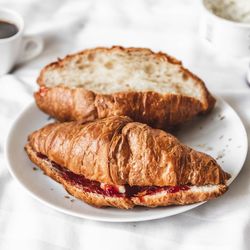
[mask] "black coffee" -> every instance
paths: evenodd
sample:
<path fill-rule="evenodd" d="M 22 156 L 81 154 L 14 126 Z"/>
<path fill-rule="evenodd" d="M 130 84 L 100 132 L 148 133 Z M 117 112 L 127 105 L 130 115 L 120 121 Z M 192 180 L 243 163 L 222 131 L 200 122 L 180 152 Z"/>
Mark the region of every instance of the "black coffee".
<path fill-rule="evenodd" d="M 1 20 L 0 21 L 0 39 L 7 38 L 8 38 L 14 35 L 18 32 L 18 30 L 17 26 L 11 23 Z"/>

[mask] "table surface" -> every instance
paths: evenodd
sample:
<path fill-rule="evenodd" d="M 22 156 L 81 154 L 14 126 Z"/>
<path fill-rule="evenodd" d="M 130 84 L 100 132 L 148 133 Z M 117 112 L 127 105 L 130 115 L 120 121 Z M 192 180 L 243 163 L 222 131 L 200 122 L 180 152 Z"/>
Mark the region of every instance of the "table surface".
<path fill-rule="evenodd" d="M 44 39 L 45 45 L 43 53 L 35 59 L 25 64 L 17 65 L 10 74 L 0 77 L 0 221 L 0 249 L 59 249 L 103 248 L 116 249 L 173 249 L 248 249 L 250 242 L 249 236 L 250 230 L 250 184 L 248 183 L 250 172 L 247 168 L 250 162 L 249 156 L 242 172 L 226 195 L 189 212 L 164 219 L 147 222 L 133 223 L 113 223 L 95 222 L 71 217 L 52 210 L 41 204 L 27 195 L 11 177 L 7 171 L 3 151 L 5 139 L 12 121 L 24 106 L 32 101 L 32 93 L 37 87 L 35 82 L 41 67 L 54 60 L 67 54 L 89 47 L 118 45 L 148 47 L 156 51 L 164 51 L 182 61 L 184 65 L 204 80 L 211 92 L 219 94 L 229 102 L 242 118 L 250 138 L 250 89 L 247 85 L 245 78 L 248 65 L 248 61 L 223 55 L 214 50 L 199 37 L 198 29 L 200 17 L 199 6 L 199 0 L 137 0 L 133 1 L 99 0 L 52 1 L 24 0 L 19 1 L 9 0 L 0 0 L 0 6 L 11 8 L 21 13 L 25 19 L 27 35 L 39 35 Z"/>

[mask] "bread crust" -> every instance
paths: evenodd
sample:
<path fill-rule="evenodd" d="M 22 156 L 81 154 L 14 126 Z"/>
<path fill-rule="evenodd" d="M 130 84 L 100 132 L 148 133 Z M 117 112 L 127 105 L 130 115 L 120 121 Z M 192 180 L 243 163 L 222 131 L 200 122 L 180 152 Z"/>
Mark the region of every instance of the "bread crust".
<path fill-rule="evenodd" d="M 94 121 L 92 120 L 118 115 L 123 115 L 131 117 L 135 121 L 145 123 L 155 128 L 162 128 L 166 130 L 170 129 L 175 125 L 179 124 L 192 118 L 203 111 L 202 104 L 197 100 L 193 98 L 185 96 L 172 94 L 165 94 L 165 95 L 154 92 L 120 92 L 108 95 L 96 94 L 93 92 L 80 87 L 72 89 L 62 86 L 58 86 L 56 87 L 43 89 L 43 92 L 37 92 L 34 94 L 36 102 L 39 108 L 46 113 L 54 117 L 60 121 Z"/>
<path fill-rule="evenodd" d="M 83 175 L 88 179 L 98 181 L 103 183 L 119 185 L 129 184 L 131 186 L 137 185 L 142 186 L 172 186 L 189 184 L 194 185 L 223 184 L 229 179 L 230 175 L 223 171 L 213 158 L 203 153 L 194 150 L 182 144 L 173 136 L 161 130 L 151 128 L 144 124 L 133 122 L 130 118 L 121 116 L 116 116 L 85 123 L 74 122 L 62 123 L 56 123 L 50 124 L 30 135 L 28 144 L 32 147 L 34 151 L 41 153 L 58 164 L 67 168 L 76 174 Z"/>
<path fill-rule="evenodd" d="M 182 66 L 181 62 L 166 54 L 160 52 L 155 53 L 148 49 L 142 48 L 126 48 L 115 46 L 111 48 L 98 48 L 86 50 L 75 54 L 66 56 L 63 60 L 59 60 L 48 65 L 42 70 L 37 81 L 41 87 L 40 91 L 36 92 L 34 95 L 36 102 L 39 108 L 46 113 L 54 117 L 60 121 L 75 121 L 73 120 L 89 121 L 115 115 L 122 115 L 129 116 L 136 121 L 145 123 L 153 127 L 167 130 L 176 125 L 184 122 L 199 114 L 208 113 L 214 106 L 215 100 L 206 88 L 204 82 L 195 75 Z M 44 76 L 47 70 L 56 68 L 57 69 L 63 68 L 65 64 L 73 58 L 85 54 L 97 53 L 105 51 L 111 53 L 114 51 L 123 51 L 127 53 L 143 52 L 152 55 L 158 59 L 180 65 L 182 71 L 189 77 L 195 79 L 194 83 L 202 91 L 202 102 L 194 98 L 186 96 L 174 94 L 159 93 L 150 91 L 143 92 L 137 91 L 127 91 L 108 94 L 101 94 L 88 90 L 83 87 L 69 88 L 62 84 L 58 86 L 50 88 L 46 88 Z"/>
<path fill-rule="evenodd" d="M 124 197 L 111 197 L 90 192 L 86 192 L 69 182 L 68 180 L 64 179 L 62 175 L 52 167 L 51 163 L 42 159 L 37 156 L 36 152 L 32 149 L 30 145 L 26 145 L 25 149 L 31 161 L 37 165 L 47 175 L 59 183 L 61 183 L 69 194 L 93 206 L 98 207 L 114 207 L 122 209 L 129 209 L 135 206 L 140 206 L 155 207 L 160 206 L 179 205 L 183 205 L 195 203 L 208 200 L 213 199 L 221 195 L 227 191 L 227 185 L 218 185 L 218 188 L 212 192 L 200 192 L 182 191 L 175 193 L 164 193 L 161 195 L 149 195 L 137 197 L 128 198 Z"/>

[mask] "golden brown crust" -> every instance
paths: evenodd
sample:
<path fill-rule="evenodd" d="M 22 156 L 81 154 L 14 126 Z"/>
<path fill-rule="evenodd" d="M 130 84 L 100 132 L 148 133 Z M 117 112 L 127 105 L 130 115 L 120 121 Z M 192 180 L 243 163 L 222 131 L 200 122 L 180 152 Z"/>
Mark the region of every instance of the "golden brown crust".
<path fill-rule="evenodd" d="M 105 207 L 109 206 L 114 207 L 125 209 L 133 208 L 136 205 L 152 207 L 174 205 L 181 205 L 190 204 L 203 201 L 209 200 L 217 197 L 221 195 L 227 191 L 227 187 L 224 185 L 219 185 L 217 189 L 213 191 L 207 192 L 202 192 L 182 191 L 175 193 L 164 193 L 161 195 L 158 194 L 154 195 L 149 195 L 129 198 L 123 197 L 111 197 L 94 193 L 84 191 L 80 188 L 75 185 L 73 185 L 67 180 L 57 171 L 53 168 L 49 161 L 46 161 L 38 157 L 35 151 L 31 147 L 30 145 L 26 145 L 25 149 L 28 155 L 32 162 L 33 162 L 42 169 L 44 173 L 56 181 L 62 184 L 67 191 L 72 195 L 77 198 L 84 201 L 89 204 L 98 207 Z"/>
<path fill-rule="evenodd" d="M 214 106 L 215 100 L 206 88 L 204 82 L 195 75 L 183 67 L 181 62 L 161 52 L 155 53 L 148 49 L 142 48 L 126 48 L 115 46 L 111 48 L 98 48 L 86 50 L 76 54 L 66 56 L 64 59 L 47 65 L 42 71 L 37 81 L 43 90 L 35 93 L 35 99 L 38 107 L 46 113 L 61 121 L 71 121 L 75 120 L 90 121 L 98 118 L 102 118 L 115 115 L 123 115 L 130 116 L 133 120 L 146 123 L 151 126 L 157 128 L 168 129 L 175 125 L 182 123 L 201 113 L 208 113 Z M 171 94 L 165 94 L 153 92 L 145 92 L 127 91 L 104 95 L 87 90 L 82 87 L 77 87 L 73 89 L 61 85 L 56 87 L 48 88 L 44 87 L 44 76 L 46 71 L 52 68 L 61 68 L 74 57 L 83 54 L 97 53 L 99 51 L 106 51 L 110 53 L 115 50 L 125 51 L 126 53 L 143 51 L 155 57 L 181 66 L 181 70 L 187 75 L 196 80 L 195 83 L 202 93 L 202 102 L 194 98 L 186 96 Z"/>
<path fill-rule="evenodd" d="M 124 184 L 144 186 L 173 186 L 185 184 L 197 185 L 218 184 L 224 184 L 230 175 L 224 172 L 213 158 L 203 153 L 194 150 L 182 144 L 173 136 L 161 130 L 151 128 L 143 123 L 132 122 L 130 118 L 116 116 L 90 122 L 83 124 L 78 122 L 58 123 L 50 124 L 30 135 L 28 144 L 32 147 L 34 151 L 39 152 L 45 155 L 51 160 L 62 166 L 64 166 L 76 174 L 80 174 L 91 180 L 95 180 L 103 183 L 123 185 Z"/>
<path fill-rule="evenodd" d="M 35 99 L 38 106 L 41 110 L 56 118 L 60 121 L 91 121 L 99 118 L 103 118 L 118 115 L 123 115 L 131 117 L 135 121 L 145 123 L 153 127 L 168 129 L 175 125 L 191 119 L 198 114 L 202 112 L 202 106 L 200 102 L 193 98 L 185 96 L 170 94 L 165 94 L 165 95 L 154 92 L 121 92 L 107 95 L 97 94 L 80 87 L 72 89 L 62 86 L 59 86 L 51 88 L 43 88 L 42 94 L 39 92 L 35 93 Z"/>

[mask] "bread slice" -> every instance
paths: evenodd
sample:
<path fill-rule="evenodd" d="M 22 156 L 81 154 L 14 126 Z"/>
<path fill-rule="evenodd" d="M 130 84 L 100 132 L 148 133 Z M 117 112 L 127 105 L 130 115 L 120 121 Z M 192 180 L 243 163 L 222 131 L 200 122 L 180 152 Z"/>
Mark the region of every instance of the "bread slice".
<path fill-rule="evenodd" d="M 98 118 L 102 118 L 117 115 L 127 115 L 136 121 L 146 123 L 154 127 L 166 129 L 186 121 L 199 114 L 209 112 L 215 104 L 215 100 L 206 88 L 203 81 L 182 66 L 181 62 L 161 52 L 155 53 L 148 49 L 142 48 L 125 48 L 116 46 L 111 48 L 98 48 L 86 50 L 66 57 L 48 65 L 42 70 L 37 81 L 40 86 L 40 90 L 35 93 L 36 102 L 39 108 L 45 112 L 61 121 L 69 121 L 73 120 L 90 121 Z"/>
<path fill-rule="evenodd" d="M 138 196 L 134 197 L 128 197 L 124 196 L 120 197 L 103 195 L 97 193 L 84 191 L 82 188 L 65 179 L 62 173 L 53 167 L 53 164 L 49 161 L 39 157 L 30 145 L 26 145 L 26 151 L 30 159 L 38 166 L 44 171 L 44 173 L 56 181 L 62 184 L 68 193 L 81 200 L 87 203 L 96 207 L 115 207 L 123 209 L 129 209 L 135 206 L 143 206 L 152 207 L 174 205 L 183 205 L 195 203 L 208 200 L 213 199 L 221 195 L 227 191 L 227 186 L 223 184 L 212 185 L 198 186 L 193 186 L 188 190 L 179 191 L 174 193 L 169 193 L 166 191 L 158 192 L 154 194 L 150 195 L 146 195 L 142 194 Z"/>

